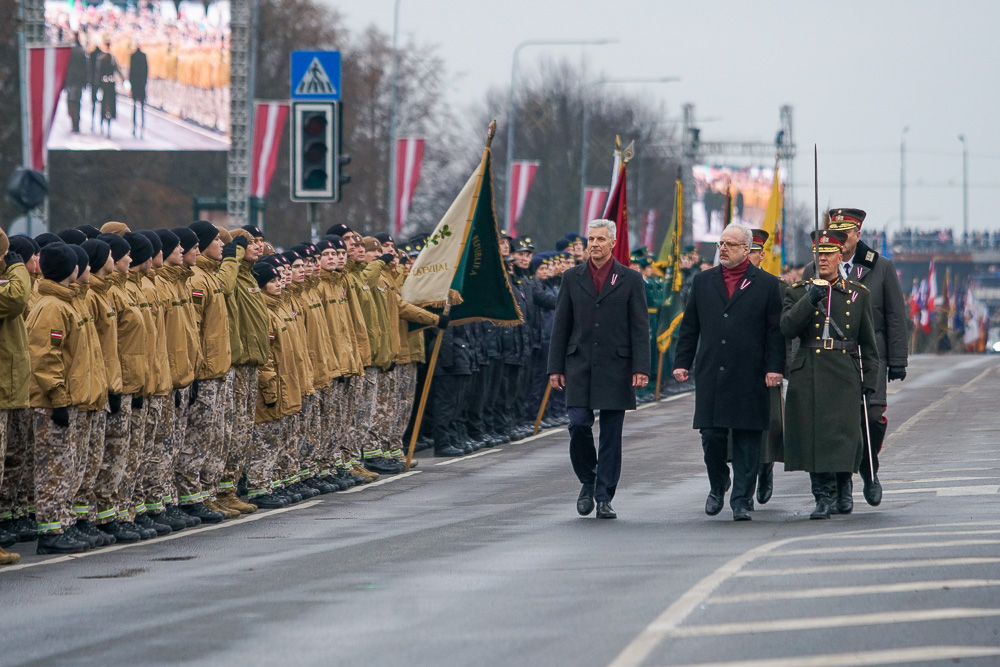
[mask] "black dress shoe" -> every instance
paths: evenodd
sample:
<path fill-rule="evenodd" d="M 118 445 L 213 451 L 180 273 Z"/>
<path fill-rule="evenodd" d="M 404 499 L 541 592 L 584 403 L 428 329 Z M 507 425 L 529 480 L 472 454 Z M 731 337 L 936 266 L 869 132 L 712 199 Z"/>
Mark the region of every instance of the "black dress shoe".
<path fill-rule="evenodd" d="M 714 516 L 721 512 L 724 505 L 724 491 L 712 489 L 708 495 L 705 506 L 705 511 L 707 515 Z"/>
<path fill-rule="evenodd" d="M 866 478 L 863 479 L 864 483 L 863 493 L 867 503 L 872 506 L 877 506 L 881 503 L 882 497 L 882 488 L 876 474 L 876 476 L 870 480 Z"/>
<path fill-rule="evenodd" d="M 613 509 L 609 501 L 602 501 L 597 504 L 596 518 L 601 519 L 616 519 L 617 515 Z"/>
<path fill-rule="evenodd" d="M 816 500 L 816 505 L 814 510 L 810 515 L 810 519 L 816 520 L 821 519 L 829 519 L 831 514 L 831 508 L 829 499 L 824 498 Z"/>
<path fill-rule="evenodd" d="M 733 517 L 734 521 L 750 521 L 752 518 L 748 508 L 744 507 L 740 507 L 733 510 Z"/>
<path fill-rule="evenodd" d="M 762 505 L 766 504 L 772 497 L 773 487 L 773 464 L 762 464 L 758 480 L 758 487 L 756 493 L 757 502 Z"/>
<path fill-rule="evenodd" d="M 582 516 L 587 516 L 595 509 L 594 492 L 593 484 L 583 484 L 577 501 L 577 512 Z"/>

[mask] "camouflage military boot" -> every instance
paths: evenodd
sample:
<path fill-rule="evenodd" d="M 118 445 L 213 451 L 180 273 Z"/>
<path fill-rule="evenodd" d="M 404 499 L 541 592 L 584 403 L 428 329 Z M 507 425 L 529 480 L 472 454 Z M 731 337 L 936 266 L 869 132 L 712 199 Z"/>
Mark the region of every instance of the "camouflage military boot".
<path fill-rule="evenodd" d="M 0 549 L 0 565 L 12 565 L 18 563 L 20 559 L 20 554 L 16 553 L 9 552 L 1 548 Z"/>
<path fill-rule="evenodd" d="M 237 518 L 242 515 L 239 511 L 225 507 L 214 501 L 207 499 L 202 502 L 209 510 L 223 514 L 226 519 L 232 519 Z"/>
<path fill-rule="evenodd" d="M 221 507 L 237 511 L 241 514 L 249 514 L 254 512 L 258 509 L 256 505 L 244 502 L 232 492 L 230 490 L 219 495 L 215 503 Z"/>

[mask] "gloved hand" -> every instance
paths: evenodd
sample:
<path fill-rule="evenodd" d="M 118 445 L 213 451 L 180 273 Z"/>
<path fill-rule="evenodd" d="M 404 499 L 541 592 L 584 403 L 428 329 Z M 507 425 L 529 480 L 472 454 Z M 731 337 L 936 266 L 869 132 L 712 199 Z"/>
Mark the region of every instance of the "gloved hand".
<path fill-rule="evenodd" d="M 865 387 L 863 388 L 864 398 L 869 402 L 876 391 L 875 388 Z"/>
<path fill-rule="evenodd" d="M 192 384 L 190 389 L 189 402 L 189 406 L 194 404 L 198 396 L 199 388 L 199 382 L 196 378 Z"/>
<path fill-rule="evenodd" d="M 60 407 L 58 408 L 53 408 L 51 414 L 51 419 L 54 424 L 64 428 L 69 426 L 69 415 L 67 407 Z"/>
<path fill-rule="evenodd" d="M 343 375 L 336 378 L 337 383 L 342 384 L 344 384 L 347 380 L 346 376 L 343 376 Z"/>
<path fill-rule="evenodd" d="M 240 235 L 233 239 L 233 243 L 241 247 L 245 250 L 248 246 L 248 239 L 244 236 Z"/>
<path fill-rule="evenodd" d="M 222 255 L 223 259 L 228 258 L 235 258 L 237 254 L 237 246 L 236 242 L 231 242 L 223 246 Z"/>
<path fill-rule="evenodd" d="M 396 363 L 394 362 L 390 362 L 390 364 L 388 368 L 387 367 L 386 372 L 390 372 L 394 370 L 396 366 Z"/>
<path fill-rule="evenodd" d="M 440 314 L 438 318 L 438 323 L 437 321 L 436 327 L 442 330 L 446 329 L 450 320 L 448 316 L 444 314 Z"/>
<path fill-rule="evenodd" d="M 174 390 L 174 401 L 175 409 L 180 409 L 181 405 L 181 390 Z"/>
<path fill-rule="evenodd" d="M 121 408 L 121 395 L 109 392 L 107 398 L 108 405 L 110 410 L 111 414 L 116 414 L 120 412 Z"/>
<path fill-rule="evenodd" d="M 268 408 L 274 408 L 277 404 L 276 400 L 275 402 L 269 402 L 271 403 L 265 402 L 265 406 Z"/>
<path fill-rule="evenodd" d="M 905 380 L 906 376 L 906 368 L 897 366 L 889 366 L 888 369 L 888 381 L 899 380 Z"/>
<path fill-rule="evenodd" d="M 144 400 L 142 396 L 136 395 L 132 397 L 131 403 L 133 410 L 142 409 L 144 404 Z"/>
<path fill-rule="evenodd" d="M 23 260 L 19 254 L 11 250 L 10 249 L 4 258 L 5 263 L 7 267 L 11 266 L 18 263 L 23 263 Z"/>
<path fill-rule="evenodd" d="M 389 266 L 396 257 L 393 253 L 385 253 L 378 258 L 386 265 Z"/>
<path fill-rule="evenodd" d="M 827 288 L 812 284 L 811 283 L 807 290 L 807 295 L 811 303 L 815 306 L 819 304 L 827 295 Z"/>

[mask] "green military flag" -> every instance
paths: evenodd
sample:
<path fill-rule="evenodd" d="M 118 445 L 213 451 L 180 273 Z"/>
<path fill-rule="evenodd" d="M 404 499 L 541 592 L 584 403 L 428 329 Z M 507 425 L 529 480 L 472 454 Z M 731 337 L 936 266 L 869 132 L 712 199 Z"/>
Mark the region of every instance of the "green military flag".
<path fill-rule="evenodd" d="M 487 320 L 500 324 L 513 325 L 521 323 L 523 319 L 508 282 L 499 247 L 499 234 L 493 207 L 491 156 L 490 144 L 495 128 L 495 120 L 490 126 L 487 143 L 480 163 L 427 240 L 424 248 L 416 259 L 402 288 L 402 297 L 408 302 L 429 308 L 448 311 L 451 322 L 457 324 L 473 321 Z"/>
<path fill-rule="evenodd" d="M 680 294 L 683 281 L 681 266 L 681 249 L 683 226 L 683 186 L 679 173 L 675 183 L 675 200 L 670 224 L 658 255 L 659 265 L 664 269 L 666 284 L 663 300 L 659 308 L 657 338 L 657 346 L 662 356 L 670 347 L 683 315 L 683 305 Z"/>

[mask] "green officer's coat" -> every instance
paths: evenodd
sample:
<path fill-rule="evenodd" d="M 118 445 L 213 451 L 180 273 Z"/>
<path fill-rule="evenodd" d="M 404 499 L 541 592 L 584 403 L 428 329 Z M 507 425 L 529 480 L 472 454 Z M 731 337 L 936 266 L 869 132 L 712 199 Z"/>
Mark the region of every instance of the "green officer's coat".
<path fill-rule="evenodd" d="M 811 341 L 820 341 L 823 335 L 827 298 L 814 308 L 807 296 L 808 281 L 795 282 L 786 292 L 780 327 L 786 339 L 798 338 L 802 344 L 790 363 L 785 412 L 784 461 L 786 470 L 802 470 L 810 472 L 857 472 L 864 450 L 861 415 L 862 387 L 875 390 L 879 359 L 868 290 L 859 283 L 838 281 L 830 290 L 832 301 L 829 315 L 840 331 L 831 324 L 829 337 L 839 340 L 856 341 L 860 347 L 860 356 L 866 372 L 862 383 L 858 360 L 852 352 L 840 349 L 816 349 L 805 346 Z"/>

